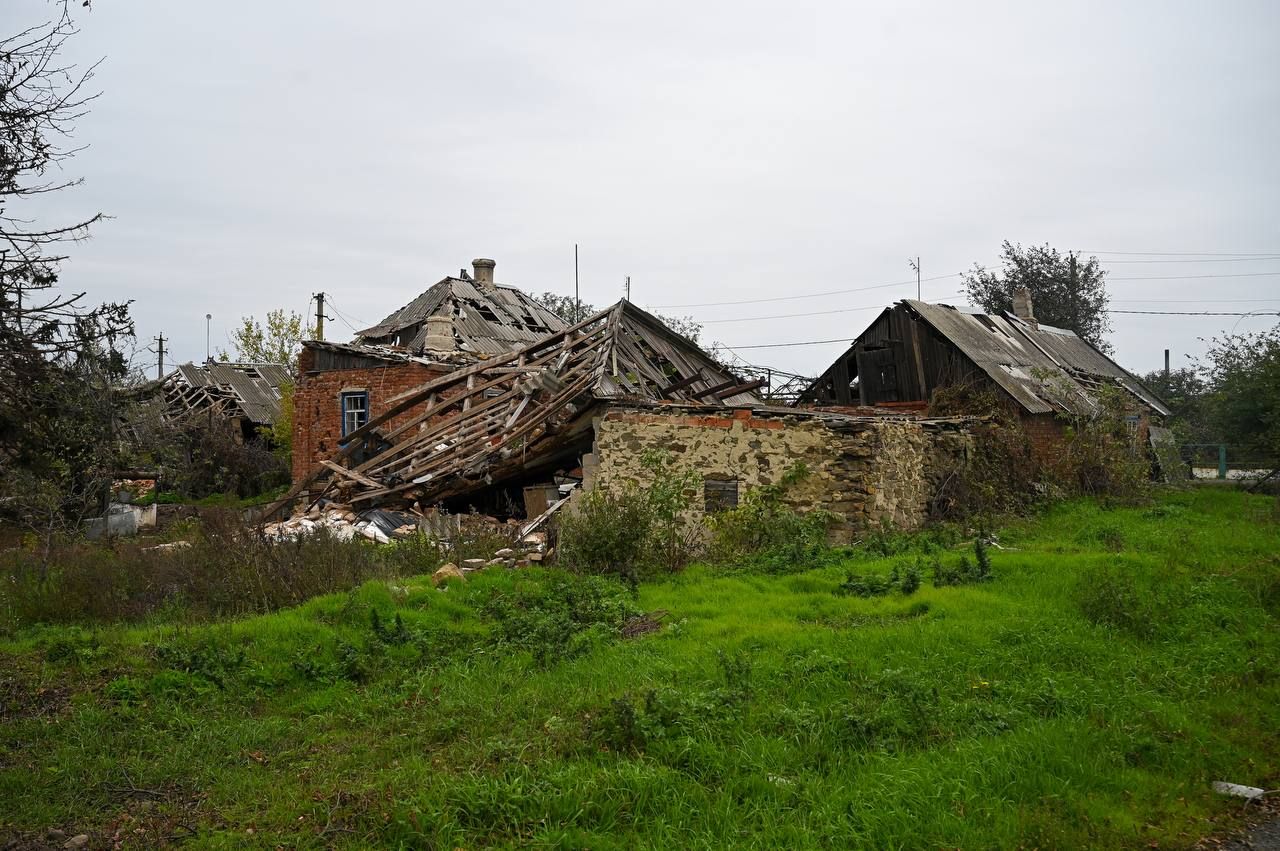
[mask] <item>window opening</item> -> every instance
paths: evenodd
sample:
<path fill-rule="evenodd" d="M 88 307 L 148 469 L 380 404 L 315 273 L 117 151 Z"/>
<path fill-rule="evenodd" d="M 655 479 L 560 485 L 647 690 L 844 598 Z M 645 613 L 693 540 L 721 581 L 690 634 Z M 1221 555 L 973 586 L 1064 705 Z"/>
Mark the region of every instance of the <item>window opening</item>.
<path fill-rule="evenodd" d="M 368 393 L 364 391 L 357 392 L 345 392 L 341 394 L 342 436 L 344 437 L 367 424 L 369 417 Z"/>

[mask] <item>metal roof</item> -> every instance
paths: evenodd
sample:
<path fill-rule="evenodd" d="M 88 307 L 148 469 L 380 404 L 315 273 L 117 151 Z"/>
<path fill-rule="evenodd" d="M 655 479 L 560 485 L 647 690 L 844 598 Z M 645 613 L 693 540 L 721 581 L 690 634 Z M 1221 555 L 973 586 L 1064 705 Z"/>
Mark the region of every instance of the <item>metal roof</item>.
<path fill-rule="evenodd" d="M 280 413 L 281 386 L 292 383 L 293 377 L 290 368 L 279 364 L 257 363 L 232 363 L 215 361 L 199 365 L 189 363 L 178 366 L 170 377 L 181 381 L 194 388 L 210 390 L 230 399 L 239 409 L 239 413 L 252 422 L 267 425 L 273 424 Z"/>
<path fill-rule="evenodd" d="M 902 302 L 948 340 L 1030 413 L 1062 411 L 1085 414 L 1093 412 L 1096 387 L 1103 382 L 1119 385 L 1157 413 L 1169 415 L 1168 407 L 1135 377 L 1070 330 L 1025 321 L 1009 313 L 994 315 L 966 312 L 951 306 L 908 299 Z"/>
<path fill-rule="evenodd" d="M 447 277 L 376 325 L 359 332 L 356 342 L 360 344 L 400 344 L 412 354 L 423 354 L 427 331 L 426 318 L 443 314 L 452 318 L 454 335 L 461 351 L 477 354 L 499 354 L 535 342 L 549 333 L 565 330 L 567 323 L 519 289 L 499 284 L 488 290 L 467 279 Z"/>

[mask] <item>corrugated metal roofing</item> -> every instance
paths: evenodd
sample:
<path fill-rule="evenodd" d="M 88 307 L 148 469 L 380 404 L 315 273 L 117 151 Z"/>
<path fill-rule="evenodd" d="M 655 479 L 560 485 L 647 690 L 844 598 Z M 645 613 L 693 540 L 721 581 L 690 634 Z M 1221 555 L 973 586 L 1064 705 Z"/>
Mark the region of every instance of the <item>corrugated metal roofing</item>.
<path fill-rule="evenodd" d="M 450 277 L 438 283 L 376 325 L 359 332 L 357 343 L 391 345 L 400 344 L 416 355 L 423 352 L 427 333 L 426 320 L 429 316 L 446 315 L 452 318 L 455 340 L 462 351 L 478 354 L 498 354 L 535 342 L 548 333 L 560 331 L 567 327 L 565 322 L 519 289 L 498 284 L 491 292 L 480 288 L 473 281 Z"/>
<path fill-rule="evenodd" d="M 1062 410 L 1085 414 L 1094 410 L 1092 383 L 1111 382 L 1117 383 L 1159 414 L 1168 415 L 1169 409 L 1135 377 L 1071 331 L 1044 325 L 1033 325 L 1010 314 L 992 315 L 961 311 L 951 306 L 908 299 L 902 302 L 947 339 L 1029 412 L 1046 413 Z"/>
<path fill-rule="evenodd" d="M 190 363 L 179 365 L 175 370 L 176 375 L 189 386 L 213 390 L 233 401 L 241 414 L 254 423 L 269 425 L 274 423 L 280 412 L 281 387 L 293 381 L 289 367 L 277 364 L 264 364 L 214 362 L 200 365 Z"/>

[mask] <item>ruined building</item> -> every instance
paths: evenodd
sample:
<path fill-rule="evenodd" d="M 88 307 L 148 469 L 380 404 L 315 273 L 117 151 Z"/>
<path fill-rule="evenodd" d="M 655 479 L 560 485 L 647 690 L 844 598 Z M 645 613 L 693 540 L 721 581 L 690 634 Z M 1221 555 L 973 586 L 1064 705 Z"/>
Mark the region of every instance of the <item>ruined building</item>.
<path fill-rule="evenodd" d="M 1153 415 L 1158 418 L 1170 414 L 1165 404 L 1129 372 L 1073 332 L 1041 324 L 1034 318 L 1030 295 L 1023 290 L 1015 300 L 1015 312 L 991 315 L 908 299 L 886 308 L 800 397 L 801 403 L 829 406 L 863 405 L 924 411 L 940 389 L 991 390 L 1016 407 L 1034 447 L 1050 454 L 1063 438 L 1064 416 L 1089 416 L 1097 407 L 1099 390 L 1106 385 L 1122 391 L 1134 426 L 1145 430 Z"/>

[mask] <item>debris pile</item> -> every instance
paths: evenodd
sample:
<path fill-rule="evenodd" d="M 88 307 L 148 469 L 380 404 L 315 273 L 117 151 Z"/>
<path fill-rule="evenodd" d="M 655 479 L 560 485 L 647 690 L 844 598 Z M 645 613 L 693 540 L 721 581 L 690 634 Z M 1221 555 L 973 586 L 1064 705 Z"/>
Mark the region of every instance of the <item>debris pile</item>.
<path fill-rule="evenodd" d="M 494 566 L 517 568 L 543 562 L 555 553 L 548 547 L 547 534 L 540 529 L 552 512 L 548 512 L 530 524 L 515 520 L 502 521 L 482 515 L 448 515 L 433 511 L 427 513 L 390 511 L 378 509 L 356 512 L 345 504 L 331 503 L 324 506 L 313 506 L 306 514 L 262 526 L 262 533 L 269 539 L 279 541 L 293 540 L 324 531 L 339 540 L 348 541 L 360 536 L 379 544 L 386 544 L 420 535 L 428 536 L 444 547 L 455 546 L 463 541 L 491 538 L 506 542 L 504 546 L 495 549 L 490 558 L 465 558 L 458 564 L 449 564 L 436 573 L 438 577 L 454 576 L 464 578 L 466 573 Z"/>
<path fill-rule="evenodd" d="M 348 541 L 360 536 L 380 544 L 386 544 L 396 539 L 404 539 L 418 534 L 420 526 L 418 516 L 409 513 L 374 510 L 357 513 L 344 504 L 331 503 L 323 507 L 315 505 L 305 514 L 279 522 L 265 524 L 262 528 L 264 536 L 276 540 L 292 540 L 324 530 L 340 541 Z"/>

